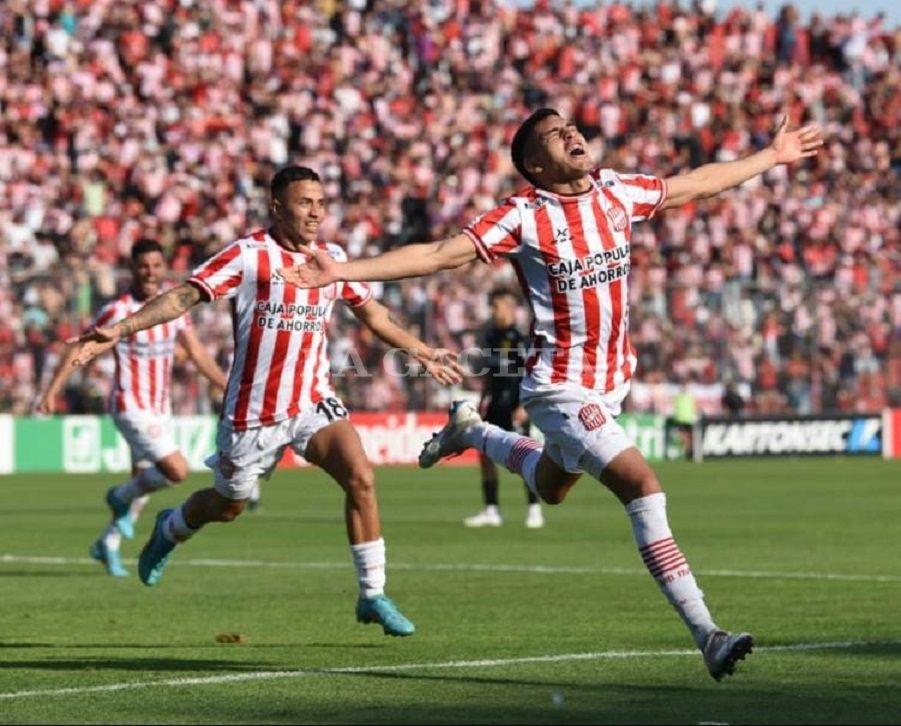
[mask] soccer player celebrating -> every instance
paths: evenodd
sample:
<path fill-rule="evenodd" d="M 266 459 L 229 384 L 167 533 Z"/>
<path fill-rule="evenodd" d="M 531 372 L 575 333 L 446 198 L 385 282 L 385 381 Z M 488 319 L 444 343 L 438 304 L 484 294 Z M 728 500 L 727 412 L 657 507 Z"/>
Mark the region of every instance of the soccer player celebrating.
<path fill-rule="evenodd" d="M 477 259 L 489 262 L 501 257 L 511 260 L 533 312 L 533 355 L 529 358 L 521 389 L 525 410 L 546 436 L 543 448 L 535 441 L 482 421 L 471 404 L 453 405 L 448 425 L 424 446 L 419 463 L 427 468 L 443 457 L 473 447 L 522 476 L 546 503 L 559 504 L 584 471 L 603 482 L 625 506 L 642 559 L 664 594 L 686 623 L 711 675 L 718 680 L 733 671 L 736 662 L 751 651 L 752 639 L 748 633 L 729 633 L 716 627 L 693 575 L 668 525 L 665 496 L 653 471 L 616 420 L 635 370 L 636 358 L 628 336 L 628 279 L 632 225 L 656 214 L 730 189 L 780 164 L 791 164 L 816 154 L 823 141 L 815 125 L 790 132 L 784 119 L 770 146 L 741 160 L 710 164 L 668 179 L 595 167 L 582 134 L 555 111 L 545 108 L 532 113 L 515 133 L 511 148 L 513 164 L 530 185 L 471 223 L 462 233 L 438 242 L 406 246 L 369 259 L 340 262 L 314 249 L 307 263 L 283 270 L 284 278 L 303 288 L 359 281 L 407 278 L 458 267 Z"/>
<path fill-rule="evenodd" d="M 484 420 L 508 431 L 520 430 L 528 417 L 519 402 L 519 387 L 527 342 L 515 325 L 517 305 L 516 295 L 509 289 L 498 288 L 489 294 L 491 318 L 483 333 L 482 346 L 483 352 L 480 374 L 484 376 L 484 385 L 479 408 Z M 481 452 L 480 462 L 484 508 L 474 515 L 463 519 L 466 527 L 501 526 L 503 522 L 499 507 L 497 466 L 492 459 Z M 537 494 L 526 485 L 528 508 L 525 524 L 527 528 L 534 529 L 544 527 L 544 520 Z"/>
<path fill-rule="evenodd" d="M 134 535 L 134 525 L 150 493 L 185 480 L 188 470 L 187 462 L 173 440 L 169 388 L 176 343 L 180 343 L 198 369 L 214 386 L 224 389 L 226 376 L 203 346 L 191 325 L 189 315 L 183 314 L 171 320 L 109 343 L 102 350 L 112 348 L 115 356 L 115 373 L 108 406 L 113 422 L 129 446 L 132 462 L 132 476 L 127 482 L 110 488 L 106 494 L 106 502 L 112 513 L 112 521 L 91 546 L 89 554 L 104 565 L 110 575 L 128 576 L 118 552 L 122 536 L 131 539 Z M 167 269 L 162 247 L 154 240 L 141 240 L 132 247 L 132 283 L 129 290 L 103 307 L 95 320 L 95 326 L 108 326 L 121 321 L 159 293 Z M 49 414 L 55 412 L 58 395 L 74 370 L 71 365 L 78 352 L 77 346 L 69 344 L 50 382 L 35 407 L 36 413 Z"/>
<path fill-rule="evenodd" d="M 346 493 L 345 517 L 352 556 L 361 588 L 356 610 L 358 622 L 380 622 L 386 635 L 411 636 L 416 628 L 384 593 L 386 560 L 372 470 L 346 409 L 331 388 L 327 350 L 327 325 L 335 301 L 342 300 L 367 327 L 391 346 L 408 350 L 436 380 L 446 384 L 460 382 L 462 370 L 448 350 L 430 348 L 392 322 L 386 308 L 374 300 L 368 284 L 340 283 L 305 292 L 285 283 L 276 273 L 279 268 L 293 266 L 304 258 L 303 248 L 321 249 L 339 261 L 347 259 L 341 247 L 318 241 L 318 232 L 327 209 L 320 177 L 310 168 L 294 166 L 280 170 L 271 180 L 271 228 L 233 242 L 194 271 L 188 281 L 148 303 L 142 310 L 107 328 L 98 328 L 84 336 L 75 361 L 78 365 L 90 359 L 99 348 L 128 335 L 178 318 L 197 303 L 226 297 L 232 301 L 235 347 L 217 439 L 218 453 L 211 461 L 214 471 L 214 487 L 196 491 L 180 507 L 159 512 L 155 528 L 139 559 L 139 576 L 147 586 L 157 583 L 174 548 L 194 535 L 205 523 L 233 521 L 241 512 L 258 477 L 268 477 L 288 447 L 331 475 Z"/>

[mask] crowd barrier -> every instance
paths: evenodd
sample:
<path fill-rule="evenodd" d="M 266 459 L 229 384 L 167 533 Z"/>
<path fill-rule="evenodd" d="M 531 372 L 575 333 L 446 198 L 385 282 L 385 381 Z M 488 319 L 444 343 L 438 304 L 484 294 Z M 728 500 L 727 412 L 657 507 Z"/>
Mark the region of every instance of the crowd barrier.
<path fill-rule="evenodd" d="M 16 417 L 0 414 L 0 473 L 45 472 L 90 473 L 127 471 L 130 467 L 128 447 L 107 416 Z M 368 412 L 351 413 L 351 420 L 357 429 L 370 460 L 377 465 L 415 465 L 423 443 L 446 422 L 446 412 L 401 412 L 382 413 Z M 205 470 L 204 460 L 215 451 L 217 419 L 213 416 L 174 416 L 173 423 L 176 443 L 184 454 L 192 471 Z M 622 424 L 650 459 L 663 459 L 663 418 L 653 415 L 639 414 L 623 416 Z M 280 464 L 280 468 L 293 468 L 307 465 L 302 459 L 288 450 Z M 469 451 L 446 462 L 451 465 L 471 465 L 477 462 L 476 452 Z"/>
<path fill-rule="evenodd" d="M 850 455 L 882 455 L 887 458 L 901 458 L 901 409 L 888 409 L 884 412 L 842 415 L 754 417 L 738 419 L 702 418 L 693 429 L 693 455 L 695 460 L 743 456 Z M 90 473 L 127 471 L 130 467 L 128 447 L 107 416 L 17 417 L 0 413 L 0 474 L 34 472 Z M 415 465 L 423 442 L 447 420 L 445 412 L 365 412 L 351 413 L 351 419 L 359 433 L 368 458 L 376 465 Z M 194 472 L 205 470 L 205 459 L 214 452 L 217 420 L 214 416 L 174 416 L 173 423 L 176 442 Z M 682 448 L 667 441 L 667 428 L 663 415 L 626 413 L 618 419 L 649 461 L 684 455 Z M 288 449 L 279 468 L 305 467 L 305 461 Z M 473 450 L 444 462 L 449 465 L 474 465 L 478 460 Z"/>

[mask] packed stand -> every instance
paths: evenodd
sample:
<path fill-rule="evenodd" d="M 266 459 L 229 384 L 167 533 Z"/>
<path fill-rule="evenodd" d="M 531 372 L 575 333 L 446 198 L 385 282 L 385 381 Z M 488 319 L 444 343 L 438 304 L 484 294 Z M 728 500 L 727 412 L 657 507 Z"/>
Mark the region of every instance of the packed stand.
<path fill-rule="evenodd" d="M 793 171 L 780 168 L 734 192 L 666 214 L 635 229 L 631 283 L 633 341 L 639 353 L 639 382 L 687 382 L 742 391 L 743 412 L 874 409 L 901 400 L 901 292 L 899 288 L 899 31 L 880 17 L 837 16 L 801 22 L 791 6 L 774 18 L 761 9 L 712 14 L 710 7 L 537 4 L 528 9 L 472 0 L 317 2 L 139 0 L 6 0 L 0 9 L 0 411 L 26 412 L 59 356 L 63 340 L 90 322 L 93 311 L 125 282 L 129 247 L 141 235 L 163 243 L 177 278 L 231 240 L 264 224 L 269 176 L 284 163 L 305 163 L 319 170 L 334 201 L 322 237 L 343 244 L 352 257 L 449 234 L 520 185 L 507 155 L 513 130 L 530 109 L 551 104 L 576 120 L 605 166 L 664 175 L 715 160 L 730 160 L 768 143 L 778 115 L 787 110 L 793 123 L 818 122 L 829 138 L 824 154 Z M 510 267 L 476 265 L 429 279 L 377 286 L 380 297 L 412 330 L 449 347 L 470 347 L 487 312 L 486 292 L 494 286 L 515 284 Z M 339 375 L 337 385 L 353 409 L 438 406 L 446 395 L 422 378 L 404 376 L 382 358 L 380 346 L 346 316 L 332 326 L 334 365 L 363 364 L 373 376 Z M 66 404 L 71 412 L 100 410 L 111 362 L 105 359 L 73 380 Z M 225 364 L 232 344 L 226 308 L 198 306 L 197 329 Z M 175 412 L 210 411 L 212 403 L 186 367 L 175 377 Z M 638 396 L 636 406 L 654 407 L 653 396 Z"/>

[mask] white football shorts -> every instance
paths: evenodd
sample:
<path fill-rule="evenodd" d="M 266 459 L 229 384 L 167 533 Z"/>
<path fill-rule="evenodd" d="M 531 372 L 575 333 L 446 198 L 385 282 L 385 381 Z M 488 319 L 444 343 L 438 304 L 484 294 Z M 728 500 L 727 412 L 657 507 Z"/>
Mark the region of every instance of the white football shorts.
<path fill-rule="evenodd" d="M 112 412 L 111 417 L 116 427 L 127 443 L 130 449 L 133 467 L 140 468 L 149 467 L 169 455 L 178 451 L 174 438 L 174 426 L 171 416 L 159 414 L 144 410 Z"/>
<path fill-rule="evenodd" d="M 522 401 L 531 421 L 544 435 L 544 450 L 559 467 L 571 473 L 587 472 L 596 478 L 616 456 L 635 445 L 614 417 L 620 413 L 625 392 L 620 390 L 605 394 L 572 385 L 562 384 L 531 389 L 523 385 Z"/>
<path fill-rule="evenodd" d="M 304 456 L 310 440 L 318 431 L 339 420 L 346 419 L 349 413 L 337 397 L 328 397 L 313 407 L 275 424 L 236 431 L 227 420 L 220 420 L 217 435 L 217 453 L 206 460 L 206 465 L 214 470 L 214 486 L 217 492 L 229 499 L 238 500 L 249 498 L 259 478 L 268 479 L 289 445 L 297 455 Z"/>

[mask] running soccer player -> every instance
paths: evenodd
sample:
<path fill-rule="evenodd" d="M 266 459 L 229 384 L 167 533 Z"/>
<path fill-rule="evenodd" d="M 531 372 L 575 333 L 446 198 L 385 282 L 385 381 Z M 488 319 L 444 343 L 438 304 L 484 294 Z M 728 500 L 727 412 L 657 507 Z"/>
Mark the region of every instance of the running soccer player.
<path fill-rule="evenodd" d="M 449 424 L 425 445 L 419 463 L 427 468 L 443 457 L 473 446 L 519 475 L 549 504 L 560 504 L 584 471 L 603 482 L 625 506 L 641 557 L 667 599 L 685 621 L 711 675 L 717 680 L 733 672 L 735 664 L 752 650 L 751 635 L 722 631 L 713 621 L 695 579 L 668 525 L 665 496 L 654 472 L 616 421 L 637 363 L 628 333 L 628 279 L 632 225 L 697 199 L 713 196 L 782 164 L 790 164 L 815 155 L 824 141 L 815 125 L 790 132 L 784 119 L 769 147 L 740 160 L 710 164 L 668 179 L 595 167 L 582 134 L 552 109 L 536 110 L 517 130 L 510 149 L 514 165 L 530 185 L 470 223 L 462 233 L 438 242 L 406 246 L 369 259 L 339 262 L 311 249 L 308 263 L 283 270 L 282 276 L 302 288 L 367 280 L 395 280 L 458 267 L 478 259 L 489 262 L 502 257 L 512 261 L 533 313 L 533 348 L 521 389 L 523 403 L 532 421 L 545 433 L 545 445 L 484 422 L 469 403 L 452 406 Z"/>
<path fill-rule="evenodd" d="M 154 530 L 139 559 L 139 576 L 146 586 L 157 583 L 174 548 L 196 534 L 207 522 L 232 522 L 242 511 L 255 481 L 271 474 L 287 447 L 330 474 L 346 493 L 345 519 L 360 590 L 356 611 L 358 622 L 380 622 L 386 635 L 411 636 L 416 628 L 384 593 L 386 560 L 372 469 L 344 405 L 331 388 L 327 350 L 327 326 L 335 301 L 345 302 L 360 321 L 391 346 L 408 350 L 436 380 L 449 385 L 460 381 L 462 370 L 448 350 L 432 349 L 396 325 L 365 283 L 341 283 L 305 292 L 285 283 L 275 272 L 304 258 L 303 248 L 321 249 L 341 262 L 347 258 L 341 247 L 317 240 L 327 209 L 320 177 L 310 168 L 294 166 L 280 170 L 271 180 L 271 227 L 233 242 L 196 269 L 187 282 L 153 300 L 139 312 L 111 326 L 84 335 L 75 364 L 85 363 L 104 344 L 179 317 L 199 302 L 227 298 L 232 301 L 235 347 L 217 439 L 218 454 L 209 462 L 214 470 L 214 487 L 196 491 L 181 506 L 159 512 Z"/>
<path fill-rule="evenodd" d="M 483 352 L 480 374 L 485 378 L 479 409 L 485 421 L 508 431 L 520 431 L 528 416 L 519 401 L 519 390 L 525 352 L 528 342 L 516 326 L 517 297 L 510 289 L 498 288 L 489 294 L 490 319 L 483 332 L 481 344 Z M 480 461 L 483 509 L 474 515 L 463 519 L 466 527 L 500 527 L 503 522 L 499 506 L 497 465 L 485 454 L 480 452 Z M 537 494 L 525 485 L 528 508 L 524 526 L 533 529 L 544 527 L 544 518 Z"/>
<path fill-rule="evenodd" d="M 110 576 L 127 576 L 128 572 L 122 565 L 119 551 L 122 536 L 131 539 L 134 535 L 134 525 L 151 492 L 182 482 L 188 474 L 188 464 L 174 442 L 170 402 L 170 380 L 176 344 L 180 344 L 201 373 L 217 388 L 224 389 L 226 376 L 207 351 L 192 328 L 189 315 L 185 314 L 172 320 L 119 340 L 104 347 L 113 349 L 115 360 L 114 382 L 110 393 L 108 408 L 114 424 L 129 446 L 132 463 L 131 479 L 110 488 L 104 496 L 113 518 L 90 547 L 90 555 L 103 564 Z M 100 327 L 115 324 L 141 308 L 144 303 L 159 293 L 167 271 L 163 248 L 154 240 L 141 240 L 134 245 L 131 252 L 132 283 L 128 291 L 105 305 L 98 313 L 94 325 Z M 77 346 L 69 344 L 50 381 L 35 407 L 35 413 L 50 414 L 55 413 L 58 396 L 74 370 L 71 364 L 77 353 Z"/>

